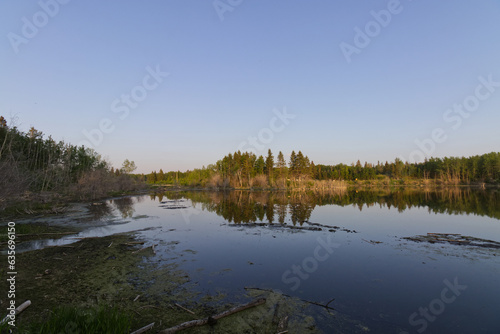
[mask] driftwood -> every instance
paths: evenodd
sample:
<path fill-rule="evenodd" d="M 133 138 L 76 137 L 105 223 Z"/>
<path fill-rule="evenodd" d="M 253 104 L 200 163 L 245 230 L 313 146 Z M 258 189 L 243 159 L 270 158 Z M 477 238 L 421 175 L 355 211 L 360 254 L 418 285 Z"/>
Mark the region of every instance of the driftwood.
<path fill-rule="evenodd" d="M 131 334 L 140 334 L 145 332 L 151 329 L 152 329 L 155 324 L 156 323 L 152 323 L 139 329 L 135 331 L 130 333 Z"/>
<path fill-rule="evenodd" d="M 328 310 L 336 310 L 332 307 L 327 306 L 336 299 L 334 298 L 327 302 L 329 303 L 323 304 L 306 300 L 302 299 L 299 298 L 300 301 L 310 304 L 318 306 L 323 307 Z M 255 290 L 269 292 L 274 293 L 278 293 L 286 297 L 295 298 L 295 297 L 269 289 L 265 289 L 248 287 L 244 287 L 245 290 Z"/>
<path fill-rule="evenodd" d="M 15 309 L 15 315 L 17 315 L 23 311 L 32 304 L 30 300 L 28 300 L 26 301 L 20 305 Z M 7 315 L 0 321 L 0 325 L 5 323 L 6 321 L 7 323 L 10 318 L 10 317 L 11 316 Z"/>
<path fill-rule="evenodd" d="M 208 318 L 190 321 L 181 324 L 164 330 L 159 332 L 161 334 L 166 334 L 175 333 L 178 331 L 189 328 L 197 326 L 202 326 L 211 323 L 215 322 L 220 319 L 241 311 L 263 304 L 267 301 L 263 298 L 248 303 L 243 305 L 234 307 L 228 310 L 218 314 L 212 317 L 208 317 Z"/>

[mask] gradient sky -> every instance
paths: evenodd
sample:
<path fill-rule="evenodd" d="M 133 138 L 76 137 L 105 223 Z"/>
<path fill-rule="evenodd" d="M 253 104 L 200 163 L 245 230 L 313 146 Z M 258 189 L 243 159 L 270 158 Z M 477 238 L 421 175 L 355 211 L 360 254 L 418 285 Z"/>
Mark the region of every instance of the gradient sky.
<path fill-rule="evenodd" d="M 56 139 L 78 144 L 87 139 L 82 132 L 98 129 L 100 121 L 108 119 L 113 130 L 103 134 L 102 142 L 94 148 L 116 167 L 127 158 L 136 162 L 139 171 L 191 169 L 212 163 L 241 147 L 252 148 L 245 142 L 249 136 L 268 135 L 271 122 L 279 128 L 257 153 L 265 155 L 270 147 L 276 154 L 280 149 L 288 156 L 291 150 L 301 151 L 317 164 L 389 161 L 427 156 L 467 156 L 500 150 L 500 0 L 473 1 L 429 0 L 355 1 L 242 0 L 193 1 L 76 1 L 60 4 L 55 0 L 29 1 L 4 0 L 0 4 L 0 113 L 25 132 L 32 126 Z M 139 93 L 148 68 L 157 68 L 170 74 L 125 116 L 112 108 L 113 101 L 134 90 Z M 356 47 L 356 33 L 369 28 L 369 43 L 358 36 L 358 48 L 348 62 L 340 46 L 342 42 Z M 273 120 L 276 110 L 285 110 L 296 117 L 284 126 Z M 376 23 L 373 13 L 389 8 L 393 10 L 389 22 Z M 448 109 L 465 102 L 472 111 L 462 115 Z M 489 87 L 481 87 L 480 77 L 499 83 Z M 432 131 L 442 129 L 437 141 L 432 138 Z M 35 22 L 39 26 L 35 32 L 28 27 Z M 415 140 L 426 143 L 423 150 Z"/>

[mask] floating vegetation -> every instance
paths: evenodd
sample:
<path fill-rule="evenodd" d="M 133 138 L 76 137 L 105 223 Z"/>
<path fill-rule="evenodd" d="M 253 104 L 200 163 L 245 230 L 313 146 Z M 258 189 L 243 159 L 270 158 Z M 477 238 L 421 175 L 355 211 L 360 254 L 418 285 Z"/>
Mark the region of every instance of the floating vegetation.
<path fill-rule="evenodd" d="M 326 225 L 304 221 L 300 226 L 294 225 L 290 225 L 285 223 L 281 224 L 271 224 L 267 222 L 255 222 L 249 223 L 231 224 L 227 224 L 228 226 L 239 227 L 245 227 L 249 228 L 254 227 L 264 227 L 276 229 L 302 230 L 305 231 L 323 231 L 323 230 L 331 232 L 335 232 L 340 231 L 348 233 L 359 233 L 355 230 L 351 230 L 343 227 Z M 303 224 L 307 224 L 311 226 L 303 226 Z"/>
<path fill-rule="evenodd" d="M 446 244 L 451 244 L 455 245 L 477 247 L 493 249 L 500 249 L 500 242 L 468 236 L 464 236 L 460 234 L 442 233 L 427 233 L 427 235 L 420 235 L 412 237 L 404 237 L 404 239 L 416 242 L 422 242 Z"/>

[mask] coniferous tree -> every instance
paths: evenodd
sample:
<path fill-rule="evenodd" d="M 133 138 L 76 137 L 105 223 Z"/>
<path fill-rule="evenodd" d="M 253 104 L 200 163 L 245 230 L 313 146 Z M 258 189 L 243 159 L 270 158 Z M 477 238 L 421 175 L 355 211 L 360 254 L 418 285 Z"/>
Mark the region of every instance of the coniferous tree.
<path fill-rule="evenodd" d="M 265 163 L 265 173 L 266 173 L 268 177 L 269 183 L 273 183 L 272 182 L 274 175 L 274 157 L 270 149 L 269 148 Z"/>
<path fill-rule="evenodd" d="M 290 157 L 289 168 L 291 176 L 294 177 L 296 176 L 298 171 L 296 170 L 298 169 L 297 156 L 294 150 L 293 150 Z"/>
<path fill-rule="evenodd" d="M 256 160 L 254 166 L 254 171 L 255 175 L 260 175 L 264 174 L 264 170 L 266 165 L 265 161 L 262 155 L 260 155 Z"/>
<path fill-rule="evenodd" d="M 283 154 L 280 150 L 277 159 L 277 167 L 279 170 L 279 177 L 285 177 L 286 162 Z"/>

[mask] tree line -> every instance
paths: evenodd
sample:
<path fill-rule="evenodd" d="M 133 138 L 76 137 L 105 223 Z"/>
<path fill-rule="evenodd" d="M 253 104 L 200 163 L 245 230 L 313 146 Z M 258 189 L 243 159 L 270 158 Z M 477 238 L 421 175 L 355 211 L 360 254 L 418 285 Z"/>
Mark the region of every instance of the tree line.
<path fill-rule="evenodd" d="M 215 163 L 199 169 L 189 170 L 184 172 L 176 171 L 164 172 L 161 168 L 159 172 L 154 171 L 145 176 L 148 183 L 154 184 L 159 183 L 206 187 L 229 188 L 246 188 L 250 187 L 259 188 L 275 187 L 282 188 L 292 187 L 309 182 L 320 181 L 341 181 L 376 180 L 380 181 L 399 180 L 434 180 L 449 184 L 468 184 L 477 182 L 494 183 L 500 183 L 500 153 L 495 152 L 469 157 L 457 157 L 431 158 L 419 163 L 404 162 L 397 158 L 392 162 L 387 162 L 374 164 L 358 161 L 350 165 L 342 164 L 330 165 L 316 164 L 300 151 L 292 151 L 287 162 L 281 150 L 275 158 L 272 151 L 268 150 L 267 156 L 257 156 L 250 152 L 237 152 L 227 155 Z"/>
<path fill-rule="evenodd" d="M 41 193 L 54 192 L 79 195 L 77 197 L 87 197 L 95 198 L 103 195 L 108 191 L 115 190 L 119 191 L 129 187 L 136 181 L 130 182 L 131 176 L 119 177 L 136 166 L 129 161 L 126 169 L 113 170 L 105 160 L 91 148 L 80 147 L 61 141 L 57 142 L 50 136 L 46 139 L 43 133 L 32 127 L 26 134 L 14 126 L 9 126 L 4 117 L 0 115 L 0 207 L 4 207 L 10 201 L 17 200 L 30 193 Z"/>

